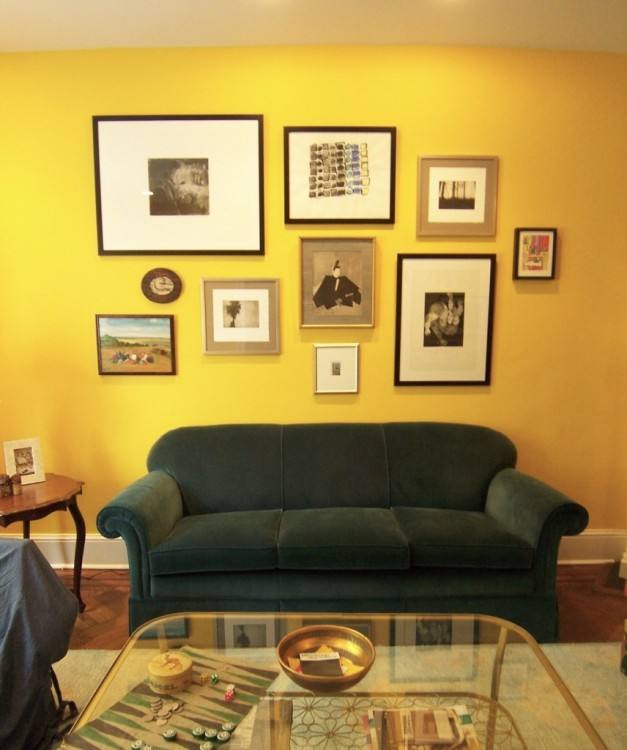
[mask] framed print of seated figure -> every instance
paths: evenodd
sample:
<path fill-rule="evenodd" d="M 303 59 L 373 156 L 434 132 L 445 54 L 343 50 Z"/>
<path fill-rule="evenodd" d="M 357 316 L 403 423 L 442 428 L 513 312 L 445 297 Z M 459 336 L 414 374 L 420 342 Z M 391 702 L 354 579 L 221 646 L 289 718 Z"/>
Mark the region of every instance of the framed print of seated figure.
<path fill-rule="evenodd" d="M 374 323 L 373 313 L 374 261 L 374 238 L 301 238 L 301 327 L 372 327 Z"/>

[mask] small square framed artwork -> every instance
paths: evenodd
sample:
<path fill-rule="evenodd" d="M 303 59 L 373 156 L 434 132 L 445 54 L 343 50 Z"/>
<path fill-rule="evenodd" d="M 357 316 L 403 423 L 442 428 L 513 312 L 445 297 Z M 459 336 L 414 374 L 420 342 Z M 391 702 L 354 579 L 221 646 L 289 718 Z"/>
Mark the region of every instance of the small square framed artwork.
<path fill-rule="evenodd" d="M 372 327 L 374 323 L 374 238 L 301 238 L 301 327 Z"/>
<path fill-rule="evenodd" d="M 313 127 L 284 127 L 284 167 L 285 189 L 284 206 L 286 223 L 325 223 L 329 224 L 372 223 L 395 223 L 395 185 L 396 129 L 392 127 Z"/>
<path fill-rule="evenodd" d="M 553 228 L 515 228 L 513 276 L 514 279 L 530 279 L 549 280 L 555 278 L 557 242 L 557 229 Z"/>
<path fill-rule="evenodd" d="M 100 375 L 176 375 L 176 361 L 174 331 L 174 317 L 170 315 L 145 315 L 141 314 L 123 315 L 100 315 L 96 316 L 96 326 L 98 361 L 98 371 Z"/>
<path fill-rule="evenodd" d="M 436 156 L 421 158 L 419 164 L 419 191 L 418 236 L 494 236 L 496 232 L 496 216 L 498 169 L 498 158 L 493 156 L 477 156 L 457 157 Z"/>
<path fill-rule="evenodd" d="M 45 474 L 41 455 L 40 438 L 30 438 L 4 442 L 3 446 L 4 450 L 5 470 L 8 476 L 19 475 L 22 484 L 31 484 L 45 481 Z"/>
<path fill-rule="evenodd" d="M 280 353 L 279 328 L 279 279 L 214 279 L 206 278 L 201 280 L 203 337 L 203 354 L 276 354 Z"/>
<path fill-rule="evenodd" d="M 314 378 L 315 384 L 314 393 L 319 394 L 344 393 L 358 393 L 358 362 L 359 344 L 350 344 L 314 344 Z"/>

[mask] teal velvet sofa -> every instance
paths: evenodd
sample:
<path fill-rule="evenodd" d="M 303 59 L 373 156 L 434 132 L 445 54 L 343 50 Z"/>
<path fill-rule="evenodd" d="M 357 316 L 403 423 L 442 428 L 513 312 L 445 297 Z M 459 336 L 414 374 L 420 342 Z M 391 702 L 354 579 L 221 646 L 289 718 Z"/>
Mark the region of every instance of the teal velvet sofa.
<path fill-rule="evenodd" d="M 129 621 L 131 630 L 157 615 L 179 611 L 461 612 L 490 614 L 514 621 L 545 642 L 557 635 L 556 564 L 561 536 L 580 533 L 588 524 L 587 510 L 549 486 L 516 470 L 516 448 L 505 435 L 481 426 L 406 421 L 402 423 L 270 424 L 185 427 L 170 431 L 158 439 L 148 455 L 148 473 L 121 492 L 98 513 L 98 528 L 105 537 L 123 537 L 127 547 L 130 571 Z"/>

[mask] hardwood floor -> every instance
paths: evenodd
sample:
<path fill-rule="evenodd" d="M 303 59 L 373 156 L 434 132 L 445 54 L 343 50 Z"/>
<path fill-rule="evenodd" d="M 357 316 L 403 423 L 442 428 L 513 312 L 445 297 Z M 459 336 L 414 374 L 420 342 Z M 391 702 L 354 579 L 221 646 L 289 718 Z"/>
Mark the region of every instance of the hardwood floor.
<path fill-rule="evenodd" d="M 618 564 L 607 564 L 559 566 L 557 585 L 560 614 L 559 642 L 595 642 L 618 641 L 622 638 L 624 622 L 627 617 L 627 599 L 623 594 L 624 581 L 618 577 Z M 128 635 L 127 602 L 129 589 L 128 572 L 124 570 L 84 570 L 83 574 L 81 592 L 87 608 L 78 618 L 69 648 L 119 649 L 124 643 Z M 67 586 L 71 585 L 72 571 L 58 571 Z"/>

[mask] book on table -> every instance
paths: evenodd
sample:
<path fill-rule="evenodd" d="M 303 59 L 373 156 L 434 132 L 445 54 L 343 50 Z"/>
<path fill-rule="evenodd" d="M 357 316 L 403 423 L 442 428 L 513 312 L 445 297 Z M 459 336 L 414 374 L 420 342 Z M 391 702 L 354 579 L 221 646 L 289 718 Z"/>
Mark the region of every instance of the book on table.
<path fill-rule="evenodd" d="M 430 709 L 370 709 L 367 716 L 370 750 L 429 750 L 434 747 L 440 750 L 479 750 L 480 746 L 466 706 L 442 707 Z"/>

